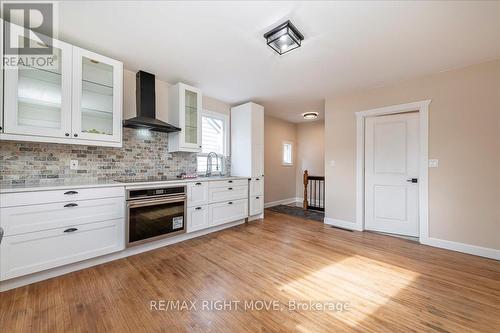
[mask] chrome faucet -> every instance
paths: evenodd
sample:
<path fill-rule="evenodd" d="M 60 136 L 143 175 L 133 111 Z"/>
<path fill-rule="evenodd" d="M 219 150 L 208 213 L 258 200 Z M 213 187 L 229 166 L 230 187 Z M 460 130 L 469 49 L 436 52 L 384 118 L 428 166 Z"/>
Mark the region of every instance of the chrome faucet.
<path fill-rule="evenodd" d="M 207 156 L 207 162 L 206 175 L 204 176 L 208 177 L 212 175 L 212 159 L 215 155 L 216 161 L 216 170 L 219 170 L 219 164 L 218 155 L 214 152 L 210 152 Z"/>

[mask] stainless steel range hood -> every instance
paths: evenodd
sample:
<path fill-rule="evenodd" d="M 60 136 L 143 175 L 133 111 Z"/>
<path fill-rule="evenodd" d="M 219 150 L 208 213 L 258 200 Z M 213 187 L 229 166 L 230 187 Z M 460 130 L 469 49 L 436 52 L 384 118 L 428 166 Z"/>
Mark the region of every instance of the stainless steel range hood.
<path fill-rule="evenodd" d="M 157 119 L 156 120 L 155 99 L 155 75 L 142 71 L 136 72 L 136 108 L 137 116 L 123 121 L 123 126 L 131 128 L 142 128 L 160 132 L 177 132 L 182 130 L 177 127 Z"/>

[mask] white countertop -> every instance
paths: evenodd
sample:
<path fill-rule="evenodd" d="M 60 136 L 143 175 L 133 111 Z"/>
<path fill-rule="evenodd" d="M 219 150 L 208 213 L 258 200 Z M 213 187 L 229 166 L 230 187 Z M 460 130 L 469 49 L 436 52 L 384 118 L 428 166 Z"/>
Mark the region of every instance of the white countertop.
<path fill-rule="evenodd" d="M 213 177 L 201 177 L 189 179 L 183 179 L 163 181 L 140 182 L 128 183 L 118 182 L 111 180 L 107 181 L 87 180 L 78 181 L 58 182 L 57 181 L 48 183 L 38 184 L 16 185 L 2 185 L 0 188 L 0 194 L 10 193 L 40 191 L 57 190 L 63 190 L 79 188 L 115 187 L 119 186 L 123 187 L 127 187 L 143 185 L 143 186 L 158 185 L 164 185 L 194 182 L 200 182 L 225 180 L 247 179 L 250 177 L 222 176 L 215 176 Z"/>

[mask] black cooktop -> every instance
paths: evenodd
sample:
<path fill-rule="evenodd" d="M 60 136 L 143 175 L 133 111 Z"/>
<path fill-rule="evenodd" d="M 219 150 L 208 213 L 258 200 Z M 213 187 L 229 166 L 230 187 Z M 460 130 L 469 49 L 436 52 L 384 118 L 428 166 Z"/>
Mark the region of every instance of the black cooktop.
<path fill-rule="evenodd" d="M 173 177 L 148 177 L 146 178 L 124 178 L 114 179 L 114 181 L 122 183 L 127 183 L 146 182 L 150 182 L 169 181 L 176 181 L 181 180 L 181 178 Z"/>

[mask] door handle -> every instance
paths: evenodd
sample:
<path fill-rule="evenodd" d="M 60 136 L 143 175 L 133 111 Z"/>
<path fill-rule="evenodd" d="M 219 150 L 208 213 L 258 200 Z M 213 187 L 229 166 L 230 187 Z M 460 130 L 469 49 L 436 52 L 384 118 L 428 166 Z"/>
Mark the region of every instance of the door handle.
<path fill-rule="evenodd" d="M 405 181 L 412 183 L 418 183 L 418 178 L 409 178 Z"/>

